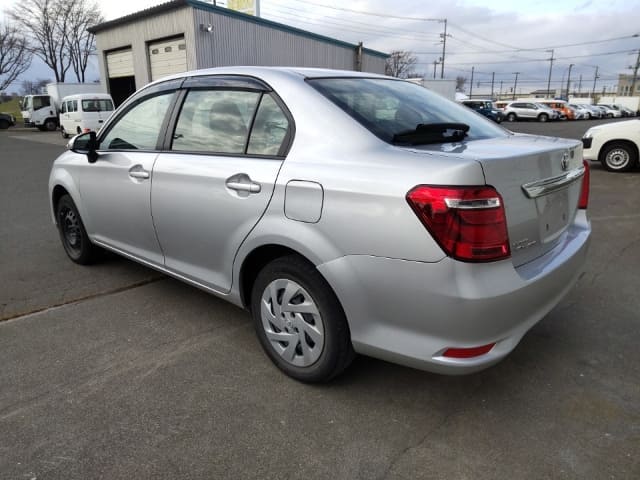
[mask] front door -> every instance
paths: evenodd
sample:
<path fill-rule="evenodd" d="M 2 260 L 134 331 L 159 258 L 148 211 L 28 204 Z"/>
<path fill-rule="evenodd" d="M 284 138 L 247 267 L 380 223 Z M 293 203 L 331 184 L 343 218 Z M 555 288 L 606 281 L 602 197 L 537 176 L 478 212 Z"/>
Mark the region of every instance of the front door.
<path fill-rule="evenodd" d="M 81 195 L 87 212 L 86 227 L 94 240 L 158 265 L 163 265 L 163 256 L 154 231 L 150 207 L 152 174 L 154 164 L 159 154 L 158 147 L 162 124 L 174 96 L 172 91 L 140 99 L 133 105 L 101 136 L 97 162 L 84 168 L 80 182 Z"/>
<path fill-rule="evenodd" d="M 284 155 L 284 144 L 289 132 L 289 121 L 271 94 L 255 91 L 224 89 L 195 89 L 188 91 L 176 123 L 170 151 L 161 153 L 154 166 L 151 204 L 155 228 L 165 257 L 165 265 L 169 270 L 217 291 L 226 292 L 231 288 L 233 261 L 238 248 L 267 208 Z"/>

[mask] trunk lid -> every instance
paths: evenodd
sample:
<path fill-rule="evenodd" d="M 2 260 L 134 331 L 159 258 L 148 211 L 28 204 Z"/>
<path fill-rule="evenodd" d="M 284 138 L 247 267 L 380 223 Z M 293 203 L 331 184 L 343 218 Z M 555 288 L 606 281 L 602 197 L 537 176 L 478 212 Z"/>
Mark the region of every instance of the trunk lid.
<path fill-rule="evenodd" d="M 503 197 L 513 264 L 519 266 L 545 254 L 553 248 L 575 218 L 582 182 L 582 144 L 575 140 L 519 134 L 514 134 L 507 137 L 468 141 L 459 143 L 428 145 L 410 148 L 416 152 L 428 152 L 451 157 L 477 160 L 481 164 L 487 185 L 493 186 Z"/>

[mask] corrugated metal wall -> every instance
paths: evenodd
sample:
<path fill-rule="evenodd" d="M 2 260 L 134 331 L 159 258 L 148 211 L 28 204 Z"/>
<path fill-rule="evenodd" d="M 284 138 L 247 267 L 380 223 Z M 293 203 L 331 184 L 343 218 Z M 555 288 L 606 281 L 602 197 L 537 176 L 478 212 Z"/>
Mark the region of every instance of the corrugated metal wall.
<path fill-rule="evenodd" d="M 108 75 L 105 60 L 105 52 L 116 49 L 131 46 L 133 51 L 136 88 L 140 88 L 151 81 L 149 60 L 147 48 L 148 42 L 179 35 L 184 35 L 187 48 L 187 70 L 197 69 L 194 41 L 195 36 L 199 33 L 194 31 L 192 10 L 191 6 L 183 8 L 126 24 L 107 30 L 98 32 L 96 36 L 96 44 L 100 60 L 99 64 L 102 83 L 106 81 Z"/>
<path fill-rule="evenodd" d="M 355 47 L 329 42 L 282 30 L 243 19 L 185 6 L 175 10 L 158 14 L 98 32 L 96 38 L 101 79 L 106 85 L 108 76 L 106 61 L 106 53 L 113 50 L 132 47 L 136 88 L 140 88 L 151 81 L 148 43 L 184 34 L 186 44 L 187 70 L 219 66 L 244 65 L 320 67 L 351 70 L 355 69 Z M 363 72 L 384 73 L 385 58 L 365 53 L 363 57 Z M 212 33 L 200 30 L 200 25 L 213 25 Z"/>
<path fill-rule="evenodd" d="M 197 9 L 193 9 L 195 40 L 198 68 L 237 65 L 286 66 L 316 67 L 353 70 L 355 66 L 355 48 L 340 45 L 299 35 L 295 33 L 281 30 L 236 18 Z M 364 53 L 363 58 L 363 71 L 384 74 L 385 58 Z M 199 26 L 212 24 L 213 28 L 211 33 L 200 31 Z"/>

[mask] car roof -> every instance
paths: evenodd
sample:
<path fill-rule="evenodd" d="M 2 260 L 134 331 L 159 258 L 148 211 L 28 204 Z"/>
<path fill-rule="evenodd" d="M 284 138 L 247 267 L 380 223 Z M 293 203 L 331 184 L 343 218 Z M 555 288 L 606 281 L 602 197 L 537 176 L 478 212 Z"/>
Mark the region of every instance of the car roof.
<path fill-rule="evenodd" d="M 75 94 L 66 96 L 62 98 L 62 101 L 70 100 L 85 99 L 107 99 L 112 100 L 110 94 L 104 93 L 84 93 L 82 94 Z"/>

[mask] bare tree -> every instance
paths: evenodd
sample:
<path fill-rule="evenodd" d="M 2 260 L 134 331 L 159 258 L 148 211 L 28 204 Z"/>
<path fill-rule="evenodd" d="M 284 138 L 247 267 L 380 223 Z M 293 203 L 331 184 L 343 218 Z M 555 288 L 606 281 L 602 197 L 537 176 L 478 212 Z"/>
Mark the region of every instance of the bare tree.
<path fill-rule="evenodd" d="M 68 71 L 71 67 L 79 81 L 84 79 L 88 58 L 93 48 L 94 36 L 86 31 L 86 27 L 103 20 L 96 3 L 89 4 L 84 0 L 23 0 L 8 12 L 10 16 L 29 36 L 31 51 L 40 58 L 50 67 L 54 74 L 56 82 L 64 82 Z"/>
<path fill-rule="evenodd" d="M 88 61 L 95 48 L 95 35 L 87 31 L 88 28 L 103 22 L 104 18 L 100 12 L 99 7 L 97 3 L 88 3 L 87 0 L 63 0 L 68 4 L 70 24 L 66 32 L 67 49 L 71 63 L 72 68 L 79 82 L 86 82 L 85 73 L 88 65 Z"/>
<path fill-rule="evenodd" d="M 467 81 L 467 78 L 462 76 L 457 76 L 456 79 L 456 91 L 461 92 L 465 91 L 465 85 Z"/>
<path fill-rule="evenodd" d="M 44 89 L 47 84 L 52 82 L 52 80 L 40 78 L 35 81 L 29 80 L 23 80 L 21 83 L 21 91 L 22 95 L 38 94 L 42 93 Z"/>
<path fill-rule="evenodd" d="M 29 68 L 32 56 L 28 49 L 26 39 L 21 36 L 16 26 L 4 25 L 0 25 L 0 91 L 4 90 L 7 86 L 14 82 L 17 78 Z"/>
<path fill-rule="evenodd" d="M 392 51 L 385 65 L 385 74 L 395 77 L 402 78 L 407 78 L 412 72 L 414 67 L 417 62 L 417 58 L 410 51 Z"/>

